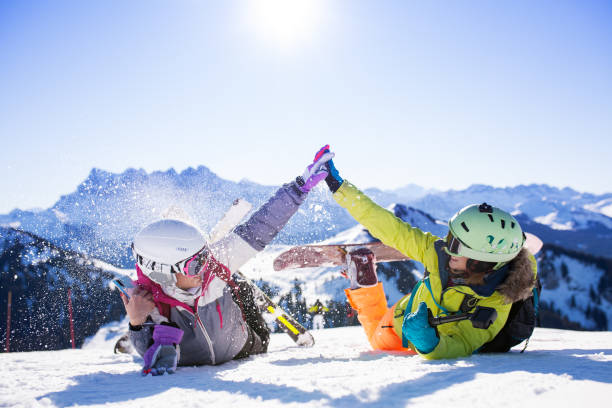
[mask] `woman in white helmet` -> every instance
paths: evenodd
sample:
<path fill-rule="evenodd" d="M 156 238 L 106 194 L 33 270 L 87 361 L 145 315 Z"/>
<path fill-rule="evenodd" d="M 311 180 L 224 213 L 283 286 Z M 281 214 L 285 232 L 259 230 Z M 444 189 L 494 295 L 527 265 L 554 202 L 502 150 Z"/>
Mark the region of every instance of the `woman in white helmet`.
<path fill-rule="evenodd" d="M 157 375 L 174 372 L 177 366 L 214 365 L 266 351 L 269 338 L 267 327 L 253 303 L 251 289 L 234 278 L 233 273 L 272 240 L 297 210 L 311 189 L 328 174 L 324 164 L 334 156 L 322 148 L 302 176 L 283 186 L 257 211 L 244 223 L 235 228 L 229 235 L 210 246 L 198 228 L 183 221 L 167 219 L 149 224 L 135 236 L 132 246 L 138 278 L 136 288 L 129 298 L 122 296 L 129 319 L 129 337 L 134 347 L 144 358 L 143 374 Z"/>
<path fill-rule="evenodd" d="M 352 307 L 357 310 L 359 319 L 373 348 L 380 350 L 391 350 L 420 355 L 428 359 L 453 358 L 484 351 L 506 351 L 518 341 L 530 337 L 535 321 L 534 308 L 537 302 L 529 303 L 536 282 L 537 270 L 535 258 L 523 247 L 525 237 L 517 220 L 505 211 L 486 204 L 471 205 L 459 211 L 449 222 L 449 233 L 446 239 L 425 232 L 396 217 L 393 213 L 379 206 L 341 176 L 330 159 L 326 164 L 329 173 L 326 180 L 336 202 L 343 207 L 376 238 L 425 266 L 424 278 L 407 294 L 389 309 L 382 285 L 378 280 L 372 253 L 359 253 L 353 258 L 348 272 L 352 284 L 346 295 Z M 510 314 L 514 302 L 525 306 L 523 317 Z M 504 331 L 507 322 L 514 318 L 526 320 L 512 326 L 511 331 Z"/>

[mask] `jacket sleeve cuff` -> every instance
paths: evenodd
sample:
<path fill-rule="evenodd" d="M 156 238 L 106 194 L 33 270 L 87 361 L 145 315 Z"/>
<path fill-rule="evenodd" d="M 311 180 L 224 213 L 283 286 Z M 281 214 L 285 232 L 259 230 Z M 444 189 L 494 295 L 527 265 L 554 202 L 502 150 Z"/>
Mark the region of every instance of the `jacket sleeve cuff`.
<path fill-rule="evenodd" d="M 351 189 L 356 189 L 356 187 L 354 186 L 349 182 L 345 179 L 336 192 L 333 193 L 333 197 L 336 202 L 341 205 L 342 205 L 342 201 L 347 199 L 350 195 L 351 193 Z"/>
<path fill-rule="evenodd" d="M 133 325 L 130 323 L 128 323 L 129 329 L 129 330 L 134 331 L 139 331 L 141 330 L 143 326 L 141 325 Z"/>

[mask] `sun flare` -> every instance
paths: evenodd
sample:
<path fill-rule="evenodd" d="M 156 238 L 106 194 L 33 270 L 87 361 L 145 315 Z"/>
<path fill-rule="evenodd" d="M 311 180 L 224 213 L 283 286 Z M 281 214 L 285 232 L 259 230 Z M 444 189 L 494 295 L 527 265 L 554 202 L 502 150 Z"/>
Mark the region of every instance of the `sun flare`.
<path fill-rule="evenodd" d="M 323 0 L 250 0 L 247 17 L 250 25 L 256 35 L 269 44 L 285 49 L 293 49 L 300 45 L 312 40 L 321 21 Z"/>

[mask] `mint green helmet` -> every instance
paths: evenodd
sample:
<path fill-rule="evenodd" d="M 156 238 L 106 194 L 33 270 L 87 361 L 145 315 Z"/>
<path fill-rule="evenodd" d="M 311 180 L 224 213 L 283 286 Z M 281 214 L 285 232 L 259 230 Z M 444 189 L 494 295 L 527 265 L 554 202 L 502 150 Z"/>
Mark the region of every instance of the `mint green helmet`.
<path fill-rule="evenodd" d="M 445 250 L 449 255 L 465 257 L 481 261 L 498 263 L 498 265 L 509 261 L 516 257 L 522 248 L 526 238 L 517 220 L 510 213 L 484 203 L 479 205 L 474 204 L 466 207 L 461 210 L 450 219 L 449 224 L 451 236 Z"/>

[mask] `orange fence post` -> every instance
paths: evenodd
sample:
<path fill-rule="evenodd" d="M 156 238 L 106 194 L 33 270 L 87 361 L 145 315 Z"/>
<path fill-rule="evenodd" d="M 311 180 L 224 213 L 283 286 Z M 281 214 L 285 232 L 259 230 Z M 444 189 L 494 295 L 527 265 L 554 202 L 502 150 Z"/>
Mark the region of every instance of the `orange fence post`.
<path fill-rule="evenodd" d="M 75 339 L 74 332 L 73 317 L 73 313 L 71 297 L 71 290 L 69 287 L 68 292 L 68 303 L 69 313 L 70 325 L 71 343 L 72 349 L 75 349 Z"/>
<path fill-rule="evenodd" d="M 9 290 L 8 294 L 7 313 L 6 343 L 5 348 L 6 352 L 10 352 L 10 328 L 11 318 L 12 296 L 12 291 Z"/>

